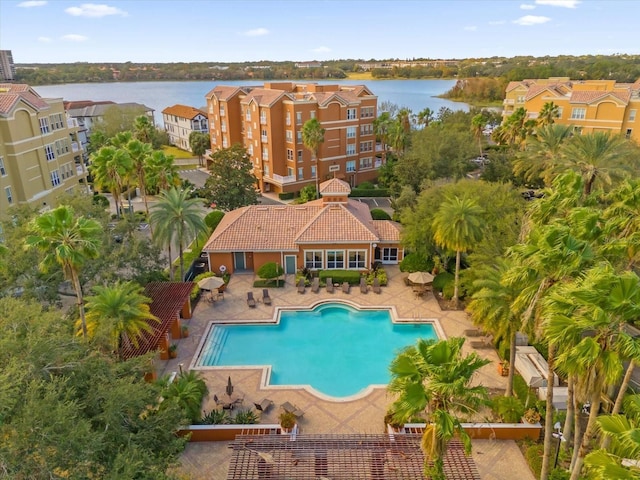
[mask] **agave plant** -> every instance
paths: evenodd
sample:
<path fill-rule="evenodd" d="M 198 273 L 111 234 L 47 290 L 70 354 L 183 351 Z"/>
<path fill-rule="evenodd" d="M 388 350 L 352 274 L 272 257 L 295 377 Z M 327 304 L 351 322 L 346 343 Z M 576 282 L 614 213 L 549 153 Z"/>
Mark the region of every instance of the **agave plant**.
<path fill-rule="evenodd" d="M 203 425 L 213 425 L 230 424 L 231 419 L 227 411 L 223 409 L 215 409 L 204 413 L 199 423 Z"/>
<path fill-rule="evenodd" d="M 234 424 L 255 424 L 259 423 L 259 417 L 254 411 L 250 410 L 239 410 L 236 414 L 234 418 Z"/>

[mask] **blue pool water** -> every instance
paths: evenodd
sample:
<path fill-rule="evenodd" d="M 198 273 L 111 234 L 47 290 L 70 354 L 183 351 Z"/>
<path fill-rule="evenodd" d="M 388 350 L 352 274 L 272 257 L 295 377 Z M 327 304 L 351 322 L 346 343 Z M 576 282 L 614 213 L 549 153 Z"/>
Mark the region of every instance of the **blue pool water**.
<path fill-rule="evenodd" d="M 310 385 L 323 394 L 335 397 L 341 397 L 353 395 L 370 385 L 389 383 L 389 363 L 401 349 L 412 344 L 419 338 L 438 338 L 432 324 L 393 324 L 389 310 L 359 310 L 340 303 L 320 304 L 312 310 L 282 311 L 279 324 L 271 325 L 217 325 L 211 330 L 199 360 L 199 366 L 244 366 L 272 365 L 270 385 Z"/>

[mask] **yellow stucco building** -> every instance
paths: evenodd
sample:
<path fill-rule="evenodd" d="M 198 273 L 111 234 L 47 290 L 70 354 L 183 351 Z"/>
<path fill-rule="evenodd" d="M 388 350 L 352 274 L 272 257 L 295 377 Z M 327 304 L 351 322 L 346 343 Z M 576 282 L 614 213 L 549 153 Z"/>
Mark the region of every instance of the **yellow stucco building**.
<path fill-rule="evenodd" d="M 522 107 L 526 109 L 530 118 L 536 118 L 545 103 L 552 102 L 559 107 L 560 113 L 557 123 L 574 126 L 583 133 L 590 133 L 600 131 L 617 133 L 640 142 L 640 120 L 636 117 L 640 109 L 640 79 L 633 83 L 617 83 L 613 80 L 572 80 L 567 77 L 552 77 L 547 79 L 529 79 L 508 83 L 503 104 L 503 118 L 508 117 L 517 109 Z"/>
<path fill-rule="evenodd" d="M 0 214 L 7 213 L 12 205 L 30 203 L 42 209 L 56 206 L 58 196 L 65 192 L 70 192 L 79 187 L 81 182 L 86 185 L 87 170 L 82 161 L 82 147 L 78 141 L 78 124 L 76 120 L 69 118 L 65 112 L 62 99 L 43 99 L 27 84 L 0 84 Z"/>

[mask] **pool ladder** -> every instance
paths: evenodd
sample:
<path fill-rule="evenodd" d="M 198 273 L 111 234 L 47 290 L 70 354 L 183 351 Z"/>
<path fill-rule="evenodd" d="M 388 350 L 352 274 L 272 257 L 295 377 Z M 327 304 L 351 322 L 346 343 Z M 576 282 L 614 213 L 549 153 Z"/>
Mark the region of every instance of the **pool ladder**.
<path fill-rule="evenodd" d="M 228 333 L 227 329 L 213 327 L 213 331 L 203 352 L 201 363 L 209 366 L 213 366 L 217 365 L 221 354 L 222 346 L 225 344 Z"/>

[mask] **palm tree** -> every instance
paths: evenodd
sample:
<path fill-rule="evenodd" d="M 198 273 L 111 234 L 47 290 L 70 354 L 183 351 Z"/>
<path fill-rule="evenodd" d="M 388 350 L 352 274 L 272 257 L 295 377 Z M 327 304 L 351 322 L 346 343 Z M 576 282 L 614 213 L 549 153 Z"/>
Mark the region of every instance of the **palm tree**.
<path fill-rule="evenodd" d="M 201 417 L 201 406 L 203 398 L 208 394 L 208 389 L 206 383 L 198 372 L 189 371 L 181 374 L 168 386 L 162 396 L 169 402 L 176 402 L 183 410 L 186 416 L 192 423 L 196 423 Z"/>
<path fill-rule="evenodd" d="M 487 121 L 484 115 L 480 113 L 474 116 L 471 121 L 471 129 L 474 136 L 478 143 L 480 154 L 481 157 L 483 154 L 482 144 L 484 137 L 484 129 L 487 125 Z"/>
<path fill-rule="evenodd" d="M 483 211 L 474 200 L 465 197 L 461 198 L 455 196 L 443 201 L 433 219 L 434 239 L 437 244 L 445 248 L 456 252 L 456 262 L 453 301 L 458 304 L 459 275 L 462 252 L 466 252 L 481 238 L 483 224 L 482 217 Z"/>
<path fill-rule="evenodd" d="M 318 156 L 319 150 L 321 145 L 324 141 L 325 130 L 321 125 L 320 121 L 316 118 L 312 118 L 304 123 L 301 130 L 303 143 L 306 148 L 312 153 L 312 160 L 316 160 L 316 198 L 319 198 L 319 188 L 320 166 L 320 162 Z"/>
<path fill-rule="evenodd" d="M 188 236 L 196 237 L 201 232 L 207 229 L 202 217 L 201 200 L 197 198 L 189 198 L 190 192 L 183 189 L 179 190 L 174 187 L 167 191 L 163 191 L 160 195 L 158 203 L 152 207 L 150 220 L 154 227 L 157 235 L 169 242 L 174 239 L 178 242 L 180 265 L 180 281 L 184 280 L 184 248 Z"/>
<path fill-rule="evenodd" d="M 27 237 L 25 245 L 29 248 L 36 248 L 46 254 L 40 264 L 41 270 L 45 271 L 57 262 L 62 268 L 64 277 L 71 281 L 76 295 L 82 330 L 83 337 L 87 338 L 87 329 L 82 290 L 79 277 L 79 273 L 82 266 L 87 259 L 96 258 L 100 251 L 102 232 L 102 227 L 99 222 L 81 216 L 75 217 L 73 209 L 64 205 L 40 215 L 33 220 L 30 227 L 33 234 Z"/>
<path fill-rule="evenodd" d="M 156 135 L 156 129 L 151 120 L 147 115 L 140 115 L 134 119 L 133 130 L 133 137 L 141 142 L 153 145 L 154 140 Z"/>
<path fill-rule="evenodd" d="M 423 432 L 422 446 L 425 456 L 425 473 L 435 480 L 444 480 L 443 461 L 449 441 L 456 435 L 461 439 L 468 455 L 471 448 L 471 441 L 467 433 L 463 430 L 457 414 L 473 412 L 487 401 L 488 395 L 487 389 L 482 386 L 472 386 L 471 381 L 475 372 L 490 361 L 480 357 L 475 353 L 462 357 L 462 346 L 465 339 L 453 337 L 442 341 L 418 339 L 416 345 L 405 348 L 390 364 L 391 380 L 388 386 L 389 391 L 399 395 L 392 406 L 395 421 L 404 422 L 418 414 L 426 414 L 427 426 Z"/>
<path fill-rule="evenodd" d="M 509 259 L 496 258 L 493 265 L 480 265 L 477 279 L 472 283 L 476 290 L 467 306 L 467 310 L 476 325 L 481 325 L 496 336 L 509 339 L 510 351 L 508 381 L 505 396 L 513 396 L 514 369 L 516 352 L 516 334 L 521 326 L 521 319 L 512 309 L 513 302 L 520 292 L 520 287 L 503 283 L 503 278 L 511 267 Z"/>
<path fill-rule="evenodd" d="M 127 143 L 126 149 L 131 159 L 132 165 L 132 172 L 135 176 L 144 202 L 146 215 L 148 215 L 149 211 L 146 192 L 146 173 L 152 153 L 152 148 L 151 144 L 135 139 Z"/>
<path fill-rule="evenodd" d="M 199 161 L 199 165 L 203 165 L 203 157 L 207 149 L 211 146 L 208 134 L 204 132 L 192 131 L 189 137 L 189 143 L 191 150 L 193 154 L 198 156 Z"/>
<path fill-rule="evenodd" d="M 150 306 L 151 299 L 144 296 L 142 287 L 134 282 L 118 282 L 109 286 L 95 286 L 93 290 L 95 295 L 86 298 L 87 316 L 87 329 L 90 336 L 94 336 L 99 330 L 106 331 L 111 348 L 121 357 L 123 348 L 132 346 L 137 347 L 144 332 L 152 332 L 151 322 L 159 322 L 158 318 L 151 313 Z"/>
<path fill-rule="evenodd" d="M 589 196 L 596 180 L 606 185 L 611 185 L 613 180 L 623 177 L 630 169 L 632 159 L 639 154 L 629 141 L 620 135 L 614 135 L 604 132 L 595 132 L 590 134 L 573 136 L 571 141 L 566 147 L 563 166 L 580 173 L 584 180 L 584 195 Z"/>
<path fill-rule="evenodd" d="M 116 214 L 119 219 L 120 213 L 120 196 L 122 193 L 125 180 L 132 168 L 131 158 L 125 149 L 118 148 L 111 146 L 104 146 L 94 155 L 92 155 L 90 169 L 96 186 L 101 189 L 108 189 L 113 196 L 116 208 Z"/>
<path fill-rule="evenodd" d="M 539 127 L 543 127 L 554 124 L 556 118 L 559 118 L 560 110 L 558 106 L 554 102 L 550 101 L 545 103 L 541 109 L 538 116 L 537 122 Z"/>
<path fill-rule="evenodd" d="M 386 163 L 387 147 L 389 143 L 389 136 L 391 127 L 393 120 L 389 112 L 385 111 L 380 114 L 377 118 L 373 120 L 373 131 L 375 135 L 377 140 L 382 144 L 384 159 L 384 163 Z"/>
<path fill-rule="evenodd" d="M 431 122 L 435 119 L 435 112 L 431 110 L 431 109 L 427 107 L 419 112 L 417 115 L 417 123 L 424 127 L 428 127 Z"/>
<path fill-rule="evenodd" d="M 174 162 L 174 155 L 167 155 L 161 151 L 154 151 L 149 159 L 146 171 L 147 186 L 155 192 L 165 190 L 167 190 L 172 187 L 177 187 L 181 185 L 181 180 L 179 176 L 177 167 Z"/>

